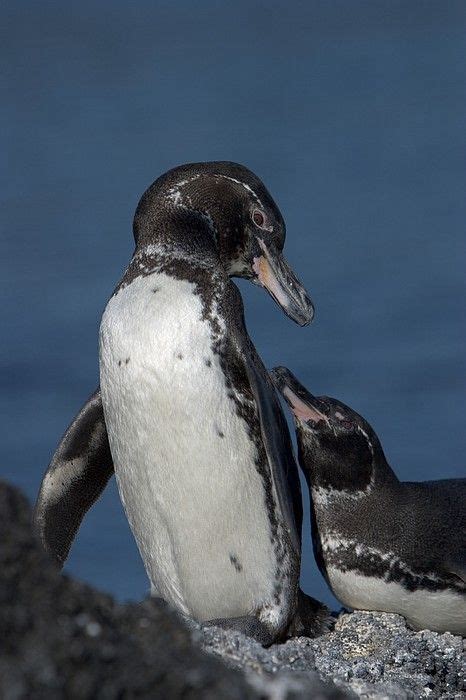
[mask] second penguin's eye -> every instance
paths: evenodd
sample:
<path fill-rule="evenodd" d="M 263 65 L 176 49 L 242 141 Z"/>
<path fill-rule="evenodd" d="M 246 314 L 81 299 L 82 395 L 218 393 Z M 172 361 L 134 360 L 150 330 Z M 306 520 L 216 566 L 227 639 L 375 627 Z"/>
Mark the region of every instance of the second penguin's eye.
<path fill-rule="evenodd" d="M 255 224 L 260 228 L 266 227 L 265 226 L 266 220 L 265 215 L 262 211 L 258 209 L 254 209 L 252 213 L 252 219 Z"/>

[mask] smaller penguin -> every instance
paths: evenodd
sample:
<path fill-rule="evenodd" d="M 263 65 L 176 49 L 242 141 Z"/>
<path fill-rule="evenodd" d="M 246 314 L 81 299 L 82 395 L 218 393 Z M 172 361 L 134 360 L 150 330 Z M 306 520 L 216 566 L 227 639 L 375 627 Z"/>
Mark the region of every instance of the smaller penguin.
<path fill-rule="evenodd" d="M 466 478 L 419 482 L 400 482 L 387 462 L 379 439 L 367 421 L 346 405 L 333 398 L 312 396 L 288 369 L 280 367 L 271 371 L 275 385 L 292 410 L 296 429 L 300 465 L 305 475 L 311 494 L 311 512 L 314 552 L 318 565 L 334 594 L 345 606 L 353 609 L 376 610 L 401 614 L 413 628 L 466 635 Z"/>

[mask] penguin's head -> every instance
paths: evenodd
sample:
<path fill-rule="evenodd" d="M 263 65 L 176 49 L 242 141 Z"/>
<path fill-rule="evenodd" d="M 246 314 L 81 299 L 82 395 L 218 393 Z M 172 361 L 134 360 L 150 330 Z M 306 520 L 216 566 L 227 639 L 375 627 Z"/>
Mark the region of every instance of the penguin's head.
<path fill-rule="evenodd" d="M 305 388 L 287 368 L 277 366 L 270 373 L 276 388 L 280 391 L 291 410 L 296 428 L 300 463 L 307 477 L 313 486 L 338 490 L 364 490 L 370 484 L 375 466 L 383 455 L 381 445 L 375 432 L 365 419 L 352 409 L 336 399 L 325 396 L 315 397 Z"/>
<path fill-rule="evenodd" d="M 133 228 L 137 251 L 152 244 L 174 248 L 196 260 L 221 264 L 228 275 L 244 278 L 264 287 L 287 315 L 300 325 L 307 325 L 313 319 L 314 309 L 306 290 L 294 274 L 282 254 L 285 238 L 285 224 L 279 209 L 260 179 L 244 166 L 235 163 L 219 161 L 187 164 L 170 170 L 155 181 L 142 196 L 135 214 Z"/>

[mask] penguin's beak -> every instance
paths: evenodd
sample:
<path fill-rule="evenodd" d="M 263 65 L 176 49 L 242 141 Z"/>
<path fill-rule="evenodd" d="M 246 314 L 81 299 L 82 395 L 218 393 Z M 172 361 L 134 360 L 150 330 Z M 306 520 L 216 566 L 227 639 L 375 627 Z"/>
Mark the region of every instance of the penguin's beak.
<path fill-rule="evenodd" d="M 253 270 L 255 274 L 255 282 L 263 286 L 288 316 L 301 326 L 308 325 L 314 317 L 314 306 L 302 284 L 295 275 L 281 253 L 272 245 L 267 246 L 261 238 L 257 238 L 261 253 L 253 259 Z"/>
<path fill-rule="evenodd" d="M 276 388 L 283 396 L 297 421 L 306 423 L 310 421 L 317 423 L 321 421 L 328 423 L 329 418 L 319 407 L 319 399 L 310 394 L 289 370 L 284 367 L 276 367 L 269 373 Z"/>

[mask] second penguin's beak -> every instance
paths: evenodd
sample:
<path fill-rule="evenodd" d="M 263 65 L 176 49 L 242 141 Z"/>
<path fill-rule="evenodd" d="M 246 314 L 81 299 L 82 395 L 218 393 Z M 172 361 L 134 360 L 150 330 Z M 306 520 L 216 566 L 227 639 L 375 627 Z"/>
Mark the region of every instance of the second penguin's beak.
<path fill-rule="evenodd" d="M 281 253 L 273 246 L 267 246 L 261 238 L 257 238 L 260 248 L 260 255 L 253 258 L 253 270 L 255 274 L 255 282 L 262 285 L 288 316 L 301 326 L 308 325 L 314 317 L 314 306 L 302 284 L 297 278 Z"/>
<path fill-rule="evenodd" d="M 299 422 L 307 423 L 309 420 L 316 424 L 322 421 L 328 424 L 329 418 L 323 410 L 320 400 L 308 392 L 304 387 L 288 369 L 284 367 L 276 367 L 270 371 L 270 375 L 275 386 L 282 395 L 288 404 L 295 418 Z"/>

